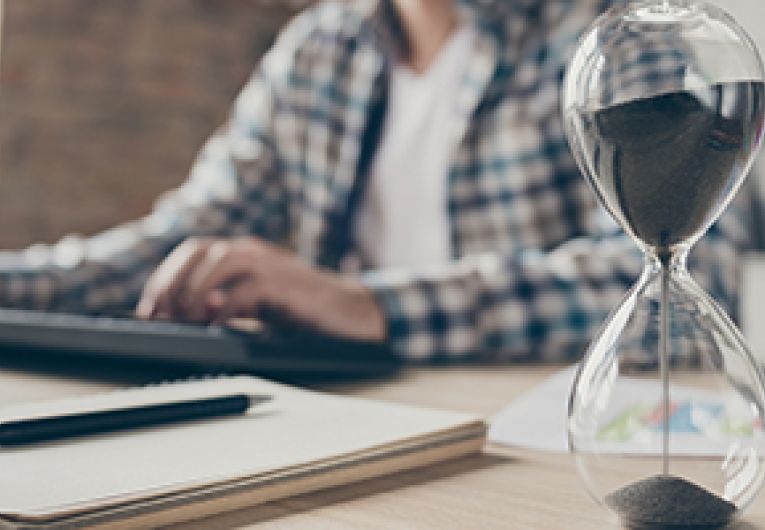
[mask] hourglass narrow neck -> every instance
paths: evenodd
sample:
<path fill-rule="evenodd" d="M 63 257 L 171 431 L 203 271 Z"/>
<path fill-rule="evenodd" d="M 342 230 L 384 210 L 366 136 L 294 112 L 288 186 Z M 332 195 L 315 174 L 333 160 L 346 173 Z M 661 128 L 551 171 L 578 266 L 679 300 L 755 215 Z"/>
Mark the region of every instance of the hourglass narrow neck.
<path fill-rule="evenodd" d="M 644 267 L 644 271 L 652 273 L 657 273 L 663 270 L 672 273 L 683 273 L 687 272 L 687 261 L 690 248 L 680 248 L 669 252 L 664 252 L 660 253 L 652 250 L 647 252 Z"/>

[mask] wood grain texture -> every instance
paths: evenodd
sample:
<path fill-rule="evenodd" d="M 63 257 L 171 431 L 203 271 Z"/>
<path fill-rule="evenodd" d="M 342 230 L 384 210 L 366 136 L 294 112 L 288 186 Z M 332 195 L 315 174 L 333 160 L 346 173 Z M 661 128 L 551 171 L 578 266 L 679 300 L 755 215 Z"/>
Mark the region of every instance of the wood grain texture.
<path fill-rule="evenodd" d="M 483 454 L 425 468 L 396 474 L 344 487 L 340 487 L 170 527 L 196 530 L 244 528 L 289 529 L 539 529 L 594 530 L 620 528 L 619 523 L 593 501 L 583 489 L 570 456 L 490 446 Z M 490 416 L 511 400 L 560 368 L 556 366 L 488 366 L 413 370 L 394 380 L 325 387 L 329 391 L 364 397 L 465 411 Z M 113 387 L 113 384 L 0 369 L 0 402 L 7 403 L 71 395 Z M 765 529 L 765 503 L 760 497 L 749 509 L 742 521 L 731 527 L 737 530 Z"/>
<path fill-rule="evenodd" d="M 597 530 L 622 527 L 618 521 L 595 503 L 583 489 L 571 456 L 490 446 L 482 456 L 465 458 L 425 469 L 393 475 L 345 488 L 337 488 L 184 525 L 195 530 L 210 528 L 371 529 L 536 529 Z M 487 367 L 459 367 L 413 371 L 396 380 L 360 385 L 335 386 L 328 390 L 358 396 L 479 413 L 488 417 L 497 412 L 512 399 L 558 370 L 560 366 L 491 366 Z M 736 530 L 765 527 L 765 504 L 760 499 L 751 507 L 743 521 L 735 526 Z"/>

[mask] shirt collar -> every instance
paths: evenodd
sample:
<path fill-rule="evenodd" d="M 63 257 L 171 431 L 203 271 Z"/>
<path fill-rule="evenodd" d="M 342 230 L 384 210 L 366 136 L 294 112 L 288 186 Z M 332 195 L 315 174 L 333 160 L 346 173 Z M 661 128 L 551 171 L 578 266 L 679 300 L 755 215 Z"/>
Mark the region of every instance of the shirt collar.
<path fill-rule="evenodd" d="M 460 18 L 466 23 L 470 23 L 477 27 L 491 27 L 511 16 L 529 16 L 553 2 L 569 4 L 574 0 L 454 0 Z M 391 0 L 356 0 L 359 4 L 364 5 L 363 10 L 366 11 L 377 33 L 388 41 L 397 39 L 395 24 L 395 14 L 391 12 L 392 7 Z"/>
<path fill-rule="evenodd" d="M 474 26 L 479 29 L 488 26 L 512 12 L 516 12 L 523 5 L 538 5 L 546 0 L 454 0 L 459 16 L 463 23 Z M 400 51 L 400 45 L 402 41 L 401 28 L 391 0 L 366 0 L 362 5 L 370 21 L 375 34 L 385 50 L 395 52 Z"/>
<path fill-rule="evenodd" d="M 454 0 L 457 8 L 463 17 L 474 20 L 487 21 L 502 19 L 502 17 L 513 16 L 526 15 L 537 10 L 554 1 L 565 1 L 569 2 L 572 0 Z"/>

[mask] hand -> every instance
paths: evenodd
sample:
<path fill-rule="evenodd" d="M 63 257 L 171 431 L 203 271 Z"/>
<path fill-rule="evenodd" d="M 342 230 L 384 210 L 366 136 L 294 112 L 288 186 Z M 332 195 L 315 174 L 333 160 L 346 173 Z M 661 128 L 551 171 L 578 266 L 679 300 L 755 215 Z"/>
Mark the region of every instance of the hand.
<path fill-rule="evenodd" d="M 363 340 L 380 341 L 385 339 L 384 316 L 372 293 L 358 281 L 309 267 L 287 252 L 256 238 L 230 240 L 191 239 L 178 246 L 160 265 L 147 282 L 136 312 L 140 318 L 159 318 L 197 322 L 222 322 L 234 317 L 257 317 L 266 320 L 277 318 L 325 333 Z"/>

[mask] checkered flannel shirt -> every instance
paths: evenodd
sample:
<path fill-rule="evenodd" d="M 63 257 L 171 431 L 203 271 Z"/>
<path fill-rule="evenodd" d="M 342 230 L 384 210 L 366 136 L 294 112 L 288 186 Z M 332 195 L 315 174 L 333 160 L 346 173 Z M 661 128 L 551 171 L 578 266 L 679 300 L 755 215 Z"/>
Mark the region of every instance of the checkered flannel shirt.
<path fill-rule="evenodd" d="M 448 205 L 454 262 L 431 271 L 381 270 L 359 272 L 361 279 L 375 292 L 386 316 L 390 343 L 398 353 L 412 360 L 493 359 L 572 359 L 582 355 L 584 346 L 638 276 L 643 262 L 633 243 L 604 219 L 564 140 L 558 96 L 565 65 L 580 34 L 604 7 L 600 0 L 458 0 L 460 15 L 476 29 L 475 47 L 456 102 L 459 110 L 450 129 L 453 156 L 448 174 Z M 151 215 L 89 238 L 69 237 L 52 246 L 40 245 L 4 256 L 0 264 L 0 301 L 1 305 L 89 313 L 107 313 L 133 307 L 149 274 L 176 245 L 190 237 L 234 237 L 254 235 L 285 245 L 310 264 L 340 270 L 354 252 L 348 229 L 369 159 L 373 154 L 383 116 L 391 51 L 389 19 L 373 0 L 324 3 L 308 9 L 289 24 L 234 103 L 229 121 L 204 145 L 185 184 L 161 197 Z M 694 277 L 731 312 L 736 311 L 742 253 L 754 247 L 763 225 L 753 190 L 747 186 L 694 251 L 691 261 Z"/>

